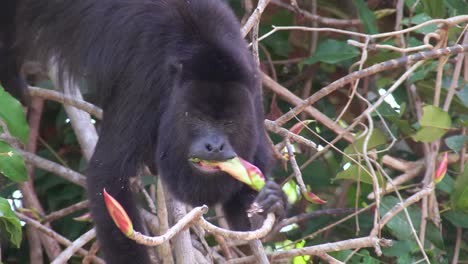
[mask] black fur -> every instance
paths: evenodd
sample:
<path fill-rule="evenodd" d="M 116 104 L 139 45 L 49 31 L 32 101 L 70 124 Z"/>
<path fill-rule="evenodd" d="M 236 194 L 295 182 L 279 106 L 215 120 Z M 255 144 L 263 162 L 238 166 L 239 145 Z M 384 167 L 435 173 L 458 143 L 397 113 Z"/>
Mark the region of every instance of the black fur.
<path fill-rule="evenodd" d="M 240 26 L 232 12 L 220 0 L 40 0 L 6 1 L 18 3 L 15 32 L 16 36 L 14 51 L 22 51 L 21 58 L 33 56 L 46 63 L 53 60 L 59 67 L 61 74 L 67 73 L 75 80 L 84 79 L 100 92 L 104 113 L 99 140 L 88 169 L 88 193 L 101 247 L 108 263 L 149 263 L 145 248 L 126 239 L 115 226 L 105 210 L 102 195 L 103 187 L 120 202 L 136 224 L 135 229 L 142 230 L 129 186 L 129 177 L 136 175 L 138 167 L 144 163 L 157 170 L 174 196 L 191 205 L 223 203 L 227 219 L 233 229 L 246 230 L 252 228 L 245 212 L 254 200 L 268 212 L 282 213 L 285 205 L 284 195 L 276 184 L 270 182 L 260 195 L 224 173 L 202 171 L 192 165 L 188 158 L 198 155 L 222 159 L 231 155 L 231 150 L 241 157 L 254 163 L 267 175 L 272 171 L 272 157 L 263 126 L 264 119 L 258 70 L 239 31 Z M 214 154 L 210 144 L 216 145 Z"/>
<path fill-rule="evenodd" d="M 17 6 L 15 0 L 5 0 L 5 2 L 0 4 L 0 83 L 4 86 L 7 91 L 24 103 L 26 103 L 27 96 L 26 95 L 26 84 L 20 74 L 20 67 L 17 56 L 17 51 L 13 46 L 15 39 L 16 32 L 15 31 L 15 15 Z"/>

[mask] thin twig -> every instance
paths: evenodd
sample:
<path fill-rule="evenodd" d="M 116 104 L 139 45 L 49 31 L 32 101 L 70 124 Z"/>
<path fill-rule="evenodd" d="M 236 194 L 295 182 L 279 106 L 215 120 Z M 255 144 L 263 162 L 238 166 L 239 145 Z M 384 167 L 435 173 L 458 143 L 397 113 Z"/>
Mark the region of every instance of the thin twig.
<path fill-rule="evenodd" d="M 87 112 L 65 104 L 64 107 L 67 114 L 71 121 L 71 124 L 76 136 L 82 152 L 86 160 L 90 160 L 93 154 L 98 138 L 97 132 L 95 127 L 91 121 L 91 116 Z M 61 87 L 67 97 L 72 97 L 82 101 L 83 99 L 80 88 L 75 81 L 70 78 L 67 73 L 60 78 L 58 76 L 58 64 L 52 59 L 49 64 L 50 73 L 50 77 L 55 87 Z"/>
<path fill-rule="evenodd" d="M 388 247 L 392 245 L 392 241 L 387 239 L 381 239 L 374 237 L 364 237 L 360 238 L 356 238 L 332 243 L 327 243 L 319 245 L 311 246 L 307 247 L 281 251 L 271 253 L 267 254 L 270 259 L 278 260 L 283 259 L 290 259 L 297 256 L 310 255 L 314 255 L 321 254 L 325 252 L 333 252 L 358 248 L 363 248 L 374 247 L 379 246 Z M 252 255 L 247 257 L 227 261 L 227 264 L 232 264 L 249 263 L 255 259 Z"/>
<path fill-rule="evenodd" d="M 91 262 L 92 258 L 96 256 L 98 249 L 99 251 L 100 246 L 98 241 L 95 241 L 92 245 L 88 252 L 88 255 L 85 256 L 82 262 L 82 264 L 89 264 Z"/>
<path fill-rule="evenodd" d="M 355 138 L 351 134 L 345 131 L 342 127 L 332 120 L 327 116 L 315 108 L 311 106 L 308 107 L 303 110 L 312 117 L 318 122 L 322 124 L 337 134 L 343 134 L 344 139 L 349 142 L 353 142 Z M 281 98 L 291 104 L 295 106 L 300 104 L 304 101 L 286 88 L 282 86 L 278 83 L 265 74 L 263 72 L 262 77 L 262 82 L 264 86 L 268 88 L 276 94 Z"/>
<path fill-rule="evenodd" d="M 326 261 L 330 264 L 345 264 L 345 263 L 338 260 L 334 258 L 328 254 L 324 253 L 320 253 L 318 254 L 317 255 L 317 256 Z"/>
<path fill-rule="evenodd" d="M 269 262 L 264 248 L 261 241 L 259 239 L 255 239 L 250 241 L 249 242 L 250 247 L 252 251 L 252 252 L 256 259 L 255 263 L 262 264 L 267 264 L 271 263 Z"/>
<path fill-rule="evenodd" d="M 24 151 L 20 149 L 15 149 L 24 157 L 25 161 L 33 164 L 37 167 L 53 173 L 67 180 L 80 186 L 85 187 L 86 185 L 86 177 L 83 175 L 68 168 L 62 166 L 57 163 L 48 160 L 31 153 Z"/>
<path fill-rule="evenodd" d="M 168 241 L 173 237 L 178 234 L 183 230 L 184 230 L 199 219 L 202 215 L 208 211 L 208 206 L 201 206 L 193 209 L 188 213 L 174 225 L 170 228 L 162 235 L 153 237 L 145 235 L 139 232 L 135 231 L 127 238 L 129 238 L 137 242 L 137 243 L 149 246 L 156 246 Z"/>
<path fill-rule="evenodd" d="M 86 200 L 77 203 L 65 208 L 56 211 L 51 213 L 43 218 L 41 223 L 51 222 L 70 214 L 83 209 L 87 208 L 89 206 L 89 202 L 90 201 Z"/>
<path fill-rule="evenodd" d="M 258 23 L 262 14 L 270 1 L 271 0 L 259 0 L 258 4 L 254 11 L 242 28 L 241 31 L 242 36 L 246 36 L 254 26 L 254 25 Z"/>
<path fill-rule="evenodd" d="M 284 3 L 279 0 L 271 0 L 271 4 L 277 5 L 278 6 L 289 10 L 293 12 L 297 12 L 300 15 L 304 17 L 320 24 L 325 25 L 337 27 L 352 27 L 357 26 L 361 24 L 361 21 L 358 19 L 341 19 L 329 18 L 316 15 L 306 11 L 302 9 L 297 9 L 297 8 L 290 5 Z"/>
<path fill-rule="evenodd" d="M 226 238 L 238 239 L 247 241 L 257 239 L 264 237 L 271 231 L 275 221 L 275 217 L 273 213 L 269 213 L 263 224 L 259 229 L 252 231 L 234 231 L 225 229 L 215 226 L 207 221 L 203 217 L 197 222 L 201 227 L 210 233 L 219 234 Z"/>
<path fill-rule="evenodd" d="M 349 83 L 350 83 L 360 78 L 366 77 L 383 71 L 392 69 L 412 64 L 413 63 L 425 60 L 433 59 L 438 57 L 452 55 L 464 52 L 468 49 L 468 45 L 456 45 L 450 47 L 424 52 L 402 57 L 398 59 L 393 59 L 371 66 L 360 71 L 354 72 L 343 77 L 326 86 L 308 98 L 302 103 L 289 111 L 275 121 L 279 125 L 281 126 L 296 116 L 308 106 L 311 105 L 327 95 Z"/>
<path fill-rule="evenodd" d="M 456 227 L 456 238 L 454 250 L 453 256 L 451 264 L 457 264 L 459 259 L 459 255 L 462 242 L 462 237 L 463 237 L 462 233 L 463 231 L 461 227 Z"/>
<path fill-rule="evenodd" d="M 407 198 L 403 203 L 398 203 L 382 217 L 380 222 L 380 226 L 376 228 L 375 227 L 371 233 L 372 234 L 376 234 L 378 233 L 378 229 L 382 229 L 391 219 L 405 208 L 406 208 L 410 205 L 415 203 L 422 199 L 424 197 L 428 197 L 426 196 L 430 195 L 434 188 L 434 184 L 430 184 L 430 185 L 418 192 Z"/>
<path fill-rule="evenodd" d="M 460 77 L 462 65 L 464 60 L 465 54 L 461 53 L 456 56 L 456 62 L 454 70 L 453 69 L 452 79 L 443 107 L 444 111 L 448 112 L 450 106 L 454 95 L 458 86 L 458 82 Z M 463 44 L 468 44 L 468 33 L 466 32 L 465 31 L 464 37 Z M 468 68 L 468 65 L 465 64 L 465 68 Z"/>
<path fill-rule="evenodd" d="M 190 231 L 188 228 L 180 231 L 172 240 L 175 258 L 178 262 L 183 263 L 189 263 L 193 261 L 194 257 L 193 246 L 191 240 Z M 173 222 L 177 222 L 187 216 L 186 205 L 181 202 L 177 200 L 164 188 L 167 206 L 169 215 L 172 216 Z"/>
<path fill-rule="evenodd" d="M 96 233 L 94 228 L 82 235 L 77 239 L 69 246 L 58 256 L 57 256 L 51 264 L 59 264 L 66 263 L 73 255 L 73 254 L 81 248 L 90 241 L 96 237 Z"/>
<path fill-rule="evenodd" d="M 59 243 L 67 247 L 71 245 L 72 243 L 71 241 L 57 233 L 51 229 L 43 225 L 39 222 L 31 218 L 30 218 L 23 214 L 16 212 L 15 211 L 15 215 L 21 220 L 32 226 L 43 233 L 54 239 Z M 95 256 L 91 258 L 95 263 L 102 264 L 106 264 L 103 260 L 98 257 Z M 83 256 L 87 256 L 88 255 L 88 251 L 84 249 L 79 249 L 75 252 Z"/>
<path fill-rule="evenodd" d="M 103 111 L 98 107 L 90 103 L 83 100 L 76 99 L 75 97 L 66 96 L 66 95 L 60 92 L 53 90 L 41 88 L 39 87 L 29 86 L 28 89 L 31 96 L 39 97 L 45 99 L 50 100 L 61 103 L 61 104 L 73 106 L 84 111 L 89 113 L 98 119 L 102 119 Z"/>
<path fill-rule="evenodd" d="M 160 177 L 158 177 L 157 186 L 157 193 L 156 197 L 157 207 L 157 216 L 159 220 L 160 225 L 159 226 L 159 235 L 165 233 L 169 229 L 168 218 L 167 208 L 165 195 L 162 182 Z M 173 264 L 174 262 L 169 242 L 164 242 L 158 247 L 158 251 L 161 258 L 164 264 Z"/>

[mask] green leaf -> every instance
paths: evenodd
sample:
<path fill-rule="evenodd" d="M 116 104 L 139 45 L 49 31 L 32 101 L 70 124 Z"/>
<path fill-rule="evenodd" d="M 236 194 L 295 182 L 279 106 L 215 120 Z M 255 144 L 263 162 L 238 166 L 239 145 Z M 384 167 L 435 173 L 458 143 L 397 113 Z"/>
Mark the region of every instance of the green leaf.
<path fill-rule="evenodd" d="M 326 63 L 332 64 L 357 57 L 360 53 L 358 49 L 352 46 L 349 46 L 345 41 L 339 41 L 331 39 L 328 39 L 321 42 L 313 56 L 305 60 L 303 64 L 312 64 L 318 62 L 318 61 Z"/>
<path fill-rule="evenodd" d="M 8 178 L 14 181 L 19 182 L 27 180 L 27 173 L 25 163 L 21 155 L 14 149 L 6 143 L 0 140 L 0 172 Z"/>
<path fill-rule="evenodd" d="M 461 91 L 456 92 L 457 97 L 459 98 L 464 105 L 464 106 L 468 107 L 468 84 L 466 84 L 459 90 Z"/>
<path fill-rule="evenodd" d="M 454 135 L 456 136 L 452 136 L 445 139 L 445 143 L 446 143 L 448 147 L 456 152 L 459 152 L 464 146 L 468 141 L 468 136 L 464 135 Z"/>
<path fill-rule="evenodd" d="M 451 194 L 451 203 L 453 208 L 457 210 L 464 211 L 462 212 L 468 213 L 468 169 L 465 169 L 463 173 L 459 175 L 454 184 L 455 188 L 453 192 Z"/>
<path fill-rule="evenodd" d="M 385 256 L 391 256 L 400 258 L 403 256 L 409 257 L 414 249 L 418 247 L 417 246 L 416 242 L 409 240 L 402 240 L 404 241 L 395 240 L 392 246 L 390 247 L 383 247 L 382 250 Z"/>
<path fill-rule="evenodd" d="M 407 218 L 404 212 L 400 212 L 389 221 L 385 228 L 389 230 L 391 234 L 395 236 L 399 240 L 413 240 L 413 234 Z M 427 226 L 426 233 L 427 240 L 431 241 L 437 248 L 444 249 L 444 242 L 440 232 L 436 226 L 432 222 L 428 222 Z M 393 196 L 386 196 L 382 198 L 381 209 L 381 216 L 383 216 L 397 204 L 401 201 Z M 406 208 L 414 227 L 416 228 L 419 226 L 421 217 L 421 212 L 420 208 L 414 205 L 412 205 Z"/>
<path fill-rule="evenodd" d="M 443 238 L 441 233 L 439 229 L 433 222 L 429 222 L 427 225 L 426 230 L 426 234 L 427 240 L 431 241 L 437 248 L 441 249 L 445 249 L 444 239 Z"/>
<path fill-rule="evenodd" d="M 376 25 L 376 18 L 373 12 L 369 9 L 364 1 L 365 0 L 353 0 L 353 3 L 356 5 L 359 17 L 362 22 L 366 33 L 371 34 L 377 34 L 378 32 Z"/>
<path fill-rule="evenodd" d="M 426 65 L 425 65 L 417 70 L 411 75 L 409 79 L 409 83 L 413 84 L 414 83 L 421 80 L 428 78 L 428 76 L 427 75 L 432 72 L 437 68 L 438 63 L 437 62 L 433 62 Z"/>
<path fill-rule="evenodd" d="M 357 165 L 352 165 L 348 168 L 340 172 L 336 175 L 335 179 L 351 179 L 357 181 L 364 182 L 362 183 L 373 184 L 371 175 Z M 383 179 L 382 175 L 378 172 L 377 173 L 376 171 L 379 182 L 379 184 L 382 186 L 384 182 Z"/>
<path fill-rule="evenodd" d="M 8 237 L 13 245 L 19 248 L 21 242 L 22 234 L 21 226 L 19 220 L 11 209 L 10 205 L 6 199 L 0 197 L 0 233 L 5 233 Z"/>
<path fill-rule="evenodd" d="M 372 149 L 385 144 L 387 141 L 387 137 L 382 131 L 378 129 L 374 129 L 368 142 L 367 149 L 368 150 Z M 344 153 L 351 155 L 358 154 L 362 154 L 364 143 L 366 136 L 360 136 L 360 138 L 358 139 L 352 144 L 345 148 Z M 343 162 L 347 162 L 349 160 L 345 157 L 344 156 Z"/>
<path fill-rule="evenodd" d="M 410 21 L 408 18 L 406 18 L 402 20 L 402 24 L 408 26 L 420 24 L 427 21 L 431 20 L 432 18 L 428 15 L 424 13 L 420 13 L 412 17 Z M 414 31 L 422 34 L 426 34 L 437 31 L 437 25 L 435 24 L 431 24 L 421 28 L 420 28 Z"/>
<path fill-rule="evenodd" d="M 431 142 L 438 139 L 442 137 L 445 133 L 451 126 L 451 120 L 449 114 L 438 107 L 428 105 L 423 107 L 423 114 L 419 122 L 421 127 L 413 137 L 414 140 L 418 141 L 427 142 Z"/>
<path fill-rule="evenodd" d="M 464 127 L 468 127 L 468 115 L 462 115 L 464 114 L 460 115 L 458 119 L 456 120 L 456 124 L 459 126 Z"/>
<path fill-rule="evenodd" d="M 443 177 L 442 181 L 437 184 L 436 187 L 437 190 L 449 194 L 453 191 L 455 182 L 453 178 L 452 178 L 450 174 L 446 173 L 447 174 Z"/>
<path fill-rule="evenodd" d="M 443 217 L 449 221 L 455 226 L 468 229 L 468 214 L 462 212 L 450 210 L 442 215 Z"/>
<path fill-rule="evenodd" d="M 448 8 L 451 14 L 448 16 L 455 16 L 468 14 L 468 5 L 466 4 L 466 0 L 445 0 L 444 3 Z"/>
<path fill-rule="evenodd" d="M 269 47 L 269 51 L 272 52 L 273 56 L 277 55 L 282 57 L 287 58 L 291 49 L 291 46 L 288 41 L 290 35 L 290 31 L 280 31 L 272 35 L 263 41 L 262 42 L 265 46 Z M 286 10 L 279 10 L 267 18 L 269 21 L 268 25 L 260 24 L 259 35 L 263 35 L 272 30 L 271 25 L 292 25 L 294 22 L 293 17 L 293 13 Z M 259 55 L 264 56 L 263 52 Z"/>
<path fill-rule="evenodd" d="M 438 107 L 432 106 L 433 105 L 428 105 L 423 107 L 423 114 L 419 123 L 420 123 L 421 126 L 434 127 L 446 129 L 450 129 L 451 127 L 451 120 L 449 114 L 443 110 Z"/>
<path fill-rule="evenodd" d="M 416 141 L 424 142 L 428 143 L 436 140 L 441 138 L 446 132 L 446 130 L 444 129 L 429 127 L 424 127 L 417 131 L 415 135 L 413 135 L 413 139 Z"/>
<path fill-rule="evenodd" d="M 414 133 L 414 131 L 411 126 L 408 120 L 391 118 L 387 118 L 405 135 L 410 135 Z"/>
<path fill-rule="evenodd" d="M 408 223 L 408 220 L 405 215 L 404 212 L 400 212 L 391 219 L 386 226 L 392 235 L 393 235 L 400 240 L 405 240 L 409 239 L 412 235 L 411 229 Z M 382 199 L 380 215 L 383 216 L 390 210 L 398 203 L 401 202 L 396 197 L 392 196 L 386 196 Z M 419 222 L 418 216 L 418 212 L 412 209 L 415 208 L 408 207 L 407 209 L 410 215 L 411 220 L 415 220 L 417 222 L 413 222 L 414 225 L 417 226 Z"/>
<path fill-rule="evenodd" d="M 443 0 L 422 0 L 423 5 L 424 9 L 424 12 L 433 18 L 440 18 L 444 17 L 445 13 L 445 8 L 443 2 Z"/>
<path fill-rule="evenodd" d="M 294 204 L 299 198 L 297 186 L 296 182 L 293 180 L 289 180 L 282 188 L 283 192 L 285 193 L 288 199 L 288 201 L 290 204 Z"/>
<path fill-rule="evenodd" d="M 23 144 L 27 143 L 29 133 L 29 129 L 28 125 L 23 108 L 20 103 L 0 86 L 0 117 L 6 124 L 10 133 L 15 137 L 19 139 Z"/>

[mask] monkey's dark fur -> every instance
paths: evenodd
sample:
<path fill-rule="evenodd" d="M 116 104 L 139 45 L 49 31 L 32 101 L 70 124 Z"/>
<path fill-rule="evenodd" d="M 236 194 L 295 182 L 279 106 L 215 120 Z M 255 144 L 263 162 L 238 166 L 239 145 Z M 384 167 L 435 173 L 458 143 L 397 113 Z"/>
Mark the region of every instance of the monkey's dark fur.
<path fill-rule="evenodd" d="M 271 182 L 258 194 L 226 174 L 201 167 L 189 161 L 190 158 L 224 160 L 237 155 L 255 164 L 268 176 L 272 170 L 272 156 L 263 126 L 263 112 L 258 69 L 239 31 L 240 26 L 232 12 L 219 0 L 24 0 L 17 1 L 7 0 L 5 12 L 6 21 L 0 28 L 2 34 L 1 65 L 7 62 L 10 68 L 0 68 L 0 80 L 9 90 L 19 95 L 24 84 L 18 74 L 20 62 L 27 58 L 34 57 L 46 63 L 53 61 L 58 67 L 61 75 L 66 74 L 73 79 L 84 79 L 99 92 L 104 113 L 99 139 L 87 173 L 88 194 L 101 248 L 108 263 L 150 263 L 145 247 L 130 241 L 115 227 L 104 206 L 102 194 L 103 187 L 120 202 L 134 221 L 136 230 L 142 230 L 129 186 L 129 177 L 136 175 L 139 166 L 146 164 L 161 175 L 165 184 L 175 197 L 191 205 L 222 203 L 228 222 L 234 230 L 247 230 L 251 228 L 246 212 L 254 200 L 267 212 L 282 214 L 285 206 L 284 195 L 278 185 Z"/>

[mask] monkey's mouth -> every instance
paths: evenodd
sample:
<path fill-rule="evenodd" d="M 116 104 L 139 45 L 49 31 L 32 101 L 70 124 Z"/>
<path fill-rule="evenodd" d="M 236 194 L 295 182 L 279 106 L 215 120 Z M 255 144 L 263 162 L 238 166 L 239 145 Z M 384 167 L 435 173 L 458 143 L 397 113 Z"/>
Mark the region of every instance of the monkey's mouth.
<path fill-rule="evenodd" d="M 215 173 L 220 172 L 220 167 L 216 164 L 220 162 L 218 161 L 210 161 L 204 160 L 197 158 L 190 158 L 189 160 L 194 168 L 199 171 L 205 174 L 211 174 Z"/>

